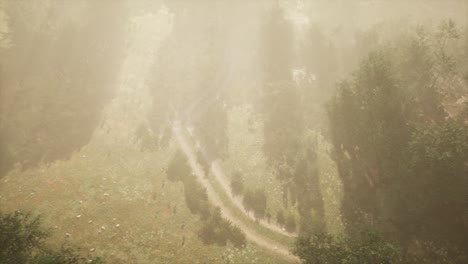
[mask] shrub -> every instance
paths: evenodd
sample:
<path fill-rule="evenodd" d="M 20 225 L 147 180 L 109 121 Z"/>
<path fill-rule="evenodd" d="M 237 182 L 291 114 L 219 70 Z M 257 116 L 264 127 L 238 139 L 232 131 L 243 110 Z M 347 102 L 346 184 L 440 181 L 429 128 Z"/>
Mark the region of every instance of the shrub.
<path fill-rule="evenodd" d="M 264 190 L 260 189 L 256 189 L 255 191 L 248 190 L 244 195 L 243 203 L 245 208 L 249 211 L 253 211 L 256 218 L 263 218 L 265 214 L 267 206 L 267 198 Z"/>
<path fill-rule="evenodd" d="M 169 180 L 173 181 L 184 180 L 189 176 L 191 172 L 191 168 L 190 168 L 187 160 L 183 153 L 181 151 L 177 151 L 176 153 L 169 164 L 167 171 L 167 176 Z"/>
<path fill-rule="evenodd" d="M 292 232 L 296 231 L 296 222 L 295 218 L 293 214 L 288 214 L 285 225 L 285 227 L 288 232 Z"/>
<path fill-rule="evenodd" d="M 192 177 L 187 179 L 184 183 L 184 191 L 186 204 L 190 211 L 194 214 L 198 214 L 204 219 L 208 218 L 210 214 L 210 206 L 208 201 L 208 197 L 205 188 Z"/>
<path fill-rule="evenodd" d="M 40 228 L 41 221 L 39 216 L 34 217 L 29 213 L 25 213 L 18 211 L 11 214 L 6 214 L 0 213 L 0 263 L 27 263 L 32 257 L 32 253 L 34 249 L 41 248 L 45 239 L 48 237 L 48 233 Z"/>
<path fill-rule="evenodd" d="M 33 262 L 35 264 L 83 264 L 87 263 L 96 264 L 102 264 L 104 263 L 102 259 L 98 257 L 94 257 L 92 258 L 88 257 L 84 257 L 80 255 L 77 249 L 63 247 L 59 250 L 49 250 L 41 255 L 36 257 Z"/>
<path fill-rule="evenodd" d="M 384 240 L 378 233 L 371 231 L 365 231 L 357 238 L 350 238 L 336 237 L 323 233 L 312 235 L 298 237 L 295 242 L 292 253 L 296 255 L 303 260 L 305 264 L 320 264 L 324 263 L 331 264 L 340 264 L 344 263 L 349 264 L 386 264 L 399 263 L 400 257 L 398 248 L 394 245 Z"/>
<path fill-rule="evenodd" d="M 233 195 L 236 196 L 242 195 L 242 194 L 244 190 L 244 183 L 241 174 L 237 172 L 237 173 L 234 174 L 232 179 L 231 180 L 231 190 Z"/>
<path fill-rule="evenodd" d="M 284 226 L 285 224 L 285 219 L 283 210 L 279 210 L 277 213 L 276 219 L 277 222 L 280 226 Z"/>
<path fill-rule="evenodd" d="M 233 225 L 229 221 L 222 218 L 220 208 L 216 207 L 211 214 L 210 218 L 206 221 L 204 223 L 201 229 L 199 230 L 198 235 L 202 242 L 209 245 L 214 244 L 221 246 L 225 246 L 229 240 L 235 247 L 240 248 L 244 246 L 246 242 L 245 234 L 237 227 Z"/>
<path fill-rule="evenodd" d="M 83 264 L 88 263 L 101 264 L 104 262 L 98 257 L 93 258 L 81 256 L 76 249 L 68 247 L 62 246 L 60 250 L 52 249 L 45 246 L 45 240 L 50 234 L 41 227 L 41 220 L 40 216 L 33 216 L 29 213 L 25 213 L 17 211 L 10 214 L 4 214 L 0 212 L 0 264 L 32 263 L 35 264 Z"/>

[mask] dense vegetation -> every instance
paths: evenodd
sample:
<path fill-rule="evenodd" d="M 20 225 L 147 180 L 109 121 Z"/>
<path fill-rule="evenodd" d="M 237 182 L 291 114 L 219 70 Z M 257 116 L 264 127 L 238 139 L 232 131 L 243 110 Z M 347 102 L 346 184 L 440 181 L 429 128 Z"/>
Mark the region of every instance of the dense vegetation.
<path fill-rule="evenodd" d="M 2 95 L 0 99 L 0 112 L 2 116 L 0 124 L 0 177 L 18 163 L 25 169 L 34 166 L 41 162 L 48 163 L 58 159 L 64 159 L 87 143 L 99 123 L 103 105 L 111 98 L 114 81 L 120 66 L 124 43 L 123 36 L 124 22 L 121 18 L 126 12 L 121 3 L 109 6 L 103 2 L 88 1 L 85 12 L 87 18 L 81 18 L 85 23 L 79 27 L 73 26 L 72 21 L 78 18 L 71 16 L 66 24 L 61 18 L 61 12 L 72 12 L 76 5 L 52 5 L 48 18 L 43 21 L 35 6 L 27 3 L 15 1 L 6 1 L 12 30 L 9 36 L 11 47 L 1 51 L 1 64 L 9 67 L 1 67 Z"/>
<path fill-rule="evenodd" d="M 365 231 L 351 238 L 347 238 L 341 237 L 337 238 L 323 233 L 319 233 L 314 235 L 302 236 L 296 240 L 293 253 L 297 255 L 307 264 L 320 264 L 324 263 L 331 264 L 337 263 L 358 264 L 376 264 L 374 263 L 388 264 L 395 263 L 399 257 L 399 251 L 396 246 L 387 242 L 377 233 L 370 231 Z"/>
<path fill-rule="evenodd" d="M 211 205 L 208 200 L 206 189 L 200 184 L 192 173 L 186 158 L 182 152 L 178 151 L 171 160 L 167 172 L 168 179 L 172 181 L 181 181 L 184 185 L 185 202 L 187 206 L 193 214 L 199 215 L 203 224 L 201 228 L 198 232 L 200 239 L 207 244 L 216 244 L 224 247 L 229 240 L 235 247 L 241 248 L 244 247 L 246 243 L 246 239 L 245 235 L 242 231 L 227 220 L 223 219 L 220 209 Z"/>
<path fill-rule="evenodd" d="M 0 212 L 0 263 L 5 264 L 19 263 L 46 264 L 74 264 L 97 263 L 104 263 L 101 258 L 88 256 L 86 257 L 82 256 L 77 249 L 63 245 L 59 249 L 51 247 L 46 244 L 46 240 L 50 234 L 41 224 L 41 218 L 38 216 L 34 216 L 30 213 L 17 211 L 13 213 L 6 213 Z"/>
<path fill-rule="evenodd" d="M 82 197 L 92 197 L 104 207 L 110 206 L 109 196 L 124 208 L 133 202 L 152 206 L 145 221 L 128 214 L 129 223 L 146 230 L 133 234 L 151 237 L 149 241 L 170 240 L 164 249 L 195 241 L 193 252 L 212 249 L 248 251 L 246 234 L 254 234 L 285 246 L 294 239 L 283 235 L 283 230 L 298 235 L 291 252 L 307 263 L 458 264 L 467 263 L 468 241 L 468 26 L 440 17 L 429 17 L 430 21 L 406 19 L 400 4 L 395 19 L 380 18 L 372 23 L 358 19 L 374 9 L 359 13 L 361 2 L 335 1 L 330 5 L 309 1 L 204 1 L 167 1 L 165 6 L 156 1 L 79 1 L 72 3 L 45 0 L 43 5 L 0 0 L 0 21 L 5 20 L 9 30 L 4 32 L 0 23 L 0 187 L 0 205 L 40 207 L 54 212 L 56 203 L 36 198 L 36 186 L 13 183 L 12 177 L 33 175 L 40 170 L 45 189 L 60 199 L 66 188 L 78 189 L 65 207 L 82 211 Z M 73 249 L 52 247 L 45 243 L 49 235 L 40 225 L 40 219 L 25 213 L 1 214 L 0 263 L 82 263 L 88 260 Z M 143 46 L 158 36 L 135 37 L 131 33 L 147 26 L 134 24 L 133 18 L 149 15 L 156 21 L 166 20 L 169 34 L 154 42 L 154 59 L 140 69 L 121 73 L 122 64 L 147 56 L 131 48 L 136 41 Z M 207 182 L 198 180 L 171 130 L 176 126 L 187 136 Z M 223 209 L 211 205 L 206 185 L 219 192 L 222 205 L 232 210 L 234 217 L 255 232 L 246 232 L 223 217 Z M 175 261 L 176 253 L 147 245 L 141 258 Z M 121 130 L 126 136 L 102 147 L 91 144 L 95 134 L 112 136 Z M 179 234 L 164 237 L 164 230 L 176 220 L 183 219 Z M 341 10 L 329 16 L 340 22 L 328 24 L 324 7 Z M 103 111 L 121 99 L 118 114 Z M 330 218 L 342 223 L 341 229 L 330 225 Z M 136 86 L 119 94 L 120 85 Z M 416 5 L 418 12 L 424 12 L 425 3 Z M 237 208 L 240 203 L 253 219 Z M 103 219 L 118 212 L 109 209 Z M 85 156 L 80 150 L 91 145 Z M 265 250 L 275 251 L 276 247 L 267 245 Z M 52 173 L 55 164 L 62 169 Z M 157 184 L 146 184 L 155 177 Z M 139 248 L 141 243 L 133 241 L 134 247 Z"/>
<path fill-rule="evenodd" d="M 449 248 L 458 248 L 466 252 L 468 245 L 467 237 L 459 230 L 466 230 L 466 207 L 468 140 L 468 128 L 465 117 L 459 114 L 467 108 L 466 104 L 457 106 L 456 100 L 466 92 L 466 86 L 463 82 L 463 69 L 465 62 L 458 55 L 460 32 L 453 22 L 447 20 L 433 34 L 430 29 L 421 27 L 397 40 L 395 44 L 377 49 L 364 60 L 351 80 L 343 83 L 329 106 L 330 129 L 335 157 L 345 189 L 343 211 L 349 233 L 354 234 L 364 226 L 371 226 L 383 231 L 387 237 L 397 239 L 406 248 L 421 242 L 452 244 Z"/>

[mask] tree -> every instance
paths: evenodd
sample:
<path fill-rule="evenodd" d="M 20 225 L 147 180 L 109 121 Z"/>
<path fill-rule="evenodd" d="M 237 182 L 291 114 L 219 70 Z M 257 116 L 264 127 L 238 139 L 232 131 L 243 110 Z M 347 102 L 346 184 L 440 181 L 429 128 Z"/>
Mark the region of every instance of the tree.
<path fill-rule="evenodd" d="M 245 235 L 239 228 L 235 226 L 229 221 L 222 218 L 220 208 L 215 207 L 209 219 L 205 221 L 202 227 L 199 231 L 198 234 L 201 240 L 206 244 L 216 244 L 220 246 L 225 246 L 229 240 L 235 247 L 241 248 L 246 245 L 246 240 Z"/>
<path fill-rule="evenodd" d="M 11 47 L 2 51 L 1 63 L 8 66 L 0 68 L 2 79 L 2 94 L 0 101 L 2 116 L 0 135 L 3 141 L 2 148 L 7 149 L 0 157 L 0 171 L 6 173 L 16 162 L 24 168 L 33 167 L 40 162 L 47 163 L 60 159 L 67 159 L 74 152 L 89 142 L 90 138 L 101 120 L 100 115 L 103 108 L 112 97 L 115 77 L 118 73 L 125 45 L 123 39 L 127 17 L 127 10 L 121 2 L 110 5 L 103 2 L 88 1 L 66 4 L 51 1 L 49 5 L 30 4 L 10 0 L 5 6 L 5 11 L 10 19 L 9 27 L 11 31 Z M 78 25 L 71 18 L 69 23 L 61 23 L 59 14 L 67 13 L 72 9 L 78 14 L 83 14 Z M 32 48 L 28 43 L 36 43 Z"/>
<path fill-rule="evenodd" d="M 184 182 L 184 191 L 186 204 L 187 206 L 193 214 L 199 214 L 202 219 L 207 219 L 210 215 L 210 205 L 208 201 L 208 197 L 205 188 L 199 183 L 197 181 L 194 177 L 188 177 Z"/>
<path fill-rule="evenodd" d="M 244 183 L 242 177 L 242 176 L 239 172 L 235 172 L 231 180 L 231 190 L 233 195 L 236 196 L 242 195 L 242 194 L 244 190 Z"/>
<path fill-rule="evenodd" d="M 466 164 L 468 149 L 466 143 L 468 126 L 460 116 L 463 112 L 448 114 L 453 96 L 462 97 L 452 89 L 454 84 L 460 83 L 462 76 L 458 75 L 457 64 L 447 44 L 457 39 L 453 23 L 447 22 L 433 36 L 418 28 L 414 36 L 397 41 L 395 45 L 373 51 L 363 61 L 351 80 L 343 82 L 328 107 L 328 115 L 330 123 L 330 135 L 334 148 L 333 156 L 337 163 L 344 190 L 342 209 L 348 235 L 356 235 L 363 226 L 371 226 L 382 231 L 386 238 L 397 238 L 406 251 L 416 240 L 431 243 L 447 243 L 463 252 L 468 248 L 468 240 L 458 231 L 464 229 L 466 224 L 466 191 Z M 452 251 L 446 258 L 456 260 L 456 251 Z"/>
<path fill-rule="evenodd" d="M 180 180 L 183 181 L 188 177 L 189 177 L 191 173 L 191 169 L 185 156 L 180 150 L 178 150 L 173 157 L 168 165 L 167 174 L 168 179 L 172 181 L 176 181 Z"/>
<path fill-rule="evenodd" d="M 244 195 L 243 202 L 245 208 L 249 211 L 253 211 L 256 218 L 264 218 L 267 207 L 267 198 L 264 190 L 262 189 L 256 189 L 255 191 L 249 190 L 246 191 Z"/>
<path fill-rule="evenodd" d="M 295 218 L 293 214 L 288 214 L 287 219 L 286 217 L 285 227 L 288 232 L 295 232 L 296 230 L 296 222 Z"/>
<path fill-rule="evenodd" d="M 284 10 L 278 5 L 274 5 L 269 12 L 261 32 L 262 48 L 261 57 L 264 81 L 263 79 L 261 106 L 261 112 L 263 116 L 263 149 L 267 162 L 283 185 L 283 201 L 285 205 L 297 203 L 301 220 L 301 230 L 310 229 L 312 225 L 306 224 L 311 217 L 310 213 L 313 208 L 317 213 L 314 218 L 323 218 L 323 207 L 320 186 L 318 182 L 318 170 L 314 169 L 316 160 L 309 154 L 314 152 L 313 147 L 307 136 L 307 118 L 313 115 L 310 111 L 314 104 L 311 98 L 317 97 L 310 93 L 317 88 L 307 84 L 308 80 L 301 82 L 293 80 L 292 75 L 293 67 L 297 67 L 297 63 L 308 64 L 307 67 L 314 68 L 319 66 L 309 61 L 303 61 L 303 57 L 313 57 L 315 51 L 308 52 L 307 48 L 302 49 L 300 54 L 295 54 L 293 44 L 294 38 L 292 25 L 284 16 Z M 320 48 L 326 49 L 326 44 L 319 43 Z M 306 45 L 312 49 L 314 41 L 313 41 Z M 325 74 L 326 70 L 321 77 L 325 80 Z M 322 36 L 317 36 L 322 40 Z M 311 33 L 315 36 L 320 35 Z"/>
<path fill-rule="evenodd" d="M 285 219 L 283 210 L 279 210 L 277 213 L 276 218 L 276 222 L 277 220 L 278 225 L 283 226 L 285 225 Z"/>

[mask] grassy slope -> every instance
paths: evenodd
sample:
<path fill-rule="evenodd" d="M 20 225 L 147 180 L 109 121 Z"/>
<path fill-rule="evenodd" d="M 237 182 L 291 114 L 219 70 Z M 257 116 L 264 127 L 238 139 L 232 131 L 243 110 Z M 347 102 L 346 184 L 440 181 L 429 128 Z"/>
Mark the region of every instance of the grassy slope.
<path fill-rule="evenodd" d="M 0 207 L 3 211 L 22 210 L 31 210 L 44 216 L 44 225 L 51 228 L 53 234 L 51 241 L 58 244 L 65 242 L 78 246 L 86 253 L 92 248 L 96 248 L 95 254 L 103 256 L 111 263 L 228 263 L 277 263 L 274 256 L 250 244 L 247 249 L 240 251 L 232 247 L 204 246 L 196 235 L 201 223 L 196 216 L 190 213 L 185 204 L 182 184 L 172 183 L 166 180 L 165 169 L 167 162 L 174 150 L 174 143 L 168 149 L 157 152 L 142 152 L 135 148 L 108 149 L 90 144 L 66 161 L 60 161 L 25 171 L 18 168 L 10 173 L 0 181 Z M 181 245 L 185 236 L 185 246 Z"/>

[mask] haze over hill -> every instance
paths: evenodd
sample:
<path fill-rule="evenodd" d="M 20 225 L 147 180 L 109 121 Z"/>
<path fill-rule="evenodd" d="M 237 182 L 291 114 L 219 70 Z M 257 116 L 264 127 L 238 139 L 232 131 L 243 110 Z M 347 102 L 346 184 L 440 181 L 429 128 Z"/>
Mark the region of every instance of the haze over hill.
<path fill-rule="evenodd" d="M 466 263 L 468 220 L 468 0 L 362 1 L 283 0 L 242 1 L 58 0 L 28 1 L 0 0 L 0 263 L 428 263 Z"/>

